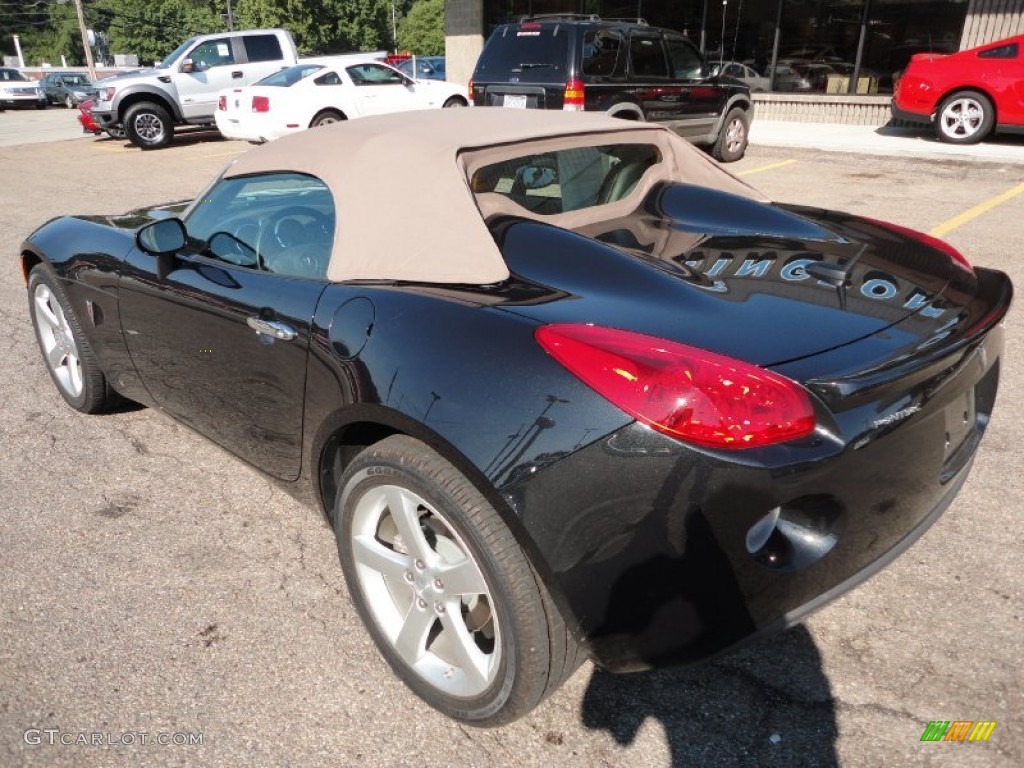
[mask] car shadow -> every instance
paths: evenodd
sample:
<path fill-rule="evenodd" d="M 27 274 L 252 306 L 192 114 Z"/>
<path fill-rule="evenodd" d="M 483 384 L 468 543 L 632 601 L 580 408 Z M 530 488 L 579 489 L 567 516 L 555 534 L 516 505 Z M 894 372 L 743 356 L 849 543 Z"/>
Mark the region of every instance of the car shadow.
<path fill-rule="evenodd" d="M 824 766 L 837 765 L 835 702 L 815 644 L 806 627 L 799 625 L 783 633 L 759 640 L 714 662 L 698 667 L 616 675 L 594 668 L 582 702 L 581 721 L 586 728 L 607 731 L 619 745 L 631 745 L 649 718 L 661 723 L 671 755 L 671 766 L 768 765 L 807 765 Z"/>
<path fill-rule="evenodd" d="M 898 126 L 890 124 L 886 124 L 875 129 L 875 133 L 880 136 L 917 139 L 938 145 L 943 144 L 936 136 L 932 127 L 925 125 L 910 126 L 906 125 Z M 982 140 L 982 144 L 1001 146 L 1019 146 L 1024 145 L 1024 134 L 999 133 L 991 134 Z"/>

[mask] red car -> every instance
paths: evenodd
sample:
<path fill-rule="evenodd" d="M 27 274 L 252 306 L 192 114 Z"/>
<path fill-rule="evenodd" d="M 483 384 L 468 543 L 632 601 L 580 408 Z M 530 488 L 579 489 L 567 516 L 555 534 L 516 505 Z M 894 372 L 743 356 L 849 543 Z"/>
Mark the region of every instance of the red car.
<path fill-rule="evenodd" d="M 78 112 L 76 116 L 83 129 L 83 132 L 98 135 L 105 132 L 109 137 L 117 139 L 121 139 L 125 138 L 125 134 L 120 126 L 104 129 L 100 128 L 93 119 L 91 112 L 93 104 L 93 100 L 87 100 L 78 104 Z"/>
<path fill-rule="evenodd" d="M 914 55 L 896 86 L 891 107 L 894 118 L 926 124 L 931 123 L 939 139 L 950 143 L 967 144 L 976 143 L 995 131 L 1024 133 L 1024 34 L 952 54 L 923 53 Z"/>

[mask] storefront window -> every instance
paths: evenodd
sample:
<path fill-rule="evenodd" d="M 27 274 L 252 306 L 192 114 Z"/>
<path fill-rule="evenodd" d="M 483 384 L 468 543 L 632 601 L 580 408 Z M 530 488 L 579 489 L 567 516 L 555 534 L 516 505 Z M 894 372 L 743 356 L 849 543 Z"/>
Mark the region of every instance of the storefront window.
<path fill-rule="evenodd" d="M 638 0 L 634 2 L 615 2 L 608 0 L 483 0 L 486 35 L 499 24 L 533 14 L 575 13 L 597 15 L 606 18 L 642 18 L 652 25 L 680 31 L 700 47 L 710 65 L 727 69 L 730 62 L 741 64 L 770 79 L 776 93 L 891 94 L 894 75 L 904 69 L 912 54 L 925 51 L 950 52 L 957 50 L 966 15 L 968 0 L 724 0 Z"/>

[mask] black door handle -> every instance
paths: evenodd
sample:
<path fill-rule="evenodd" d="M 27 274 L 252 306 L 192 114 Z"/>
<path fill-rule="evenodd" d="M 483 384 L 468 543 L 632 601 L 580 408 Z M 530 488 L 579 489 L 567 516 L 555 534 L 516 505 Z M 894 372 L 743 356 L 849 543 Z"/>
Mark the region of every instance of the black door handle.
<path fill-rule="evenodd" d="M 237 79 L 239 79 L 243 77 L 243 72 L 241 71 L 233 71 L 231 74 L 232 78 Z"/>

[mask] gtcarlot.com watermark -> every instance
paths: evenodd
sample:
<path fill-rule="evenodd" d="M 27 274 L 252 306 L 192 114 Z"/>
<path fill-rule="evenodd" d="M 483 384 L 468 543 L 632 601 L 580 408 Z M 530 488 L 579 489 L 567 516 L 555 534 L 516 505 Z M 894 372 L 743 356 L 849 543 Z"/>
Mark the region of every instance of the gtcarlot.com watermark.
<path fill-rule="evenodd" d="M 31 746 L 79 746 L 104 747 L 163 746 L 203 746 L 205 735 L 201 732 L 161 732 L 151 733 L 146 731 L 108 732 L 66 731 L 55 728 L 32 728 L 24 731 L 23 738 L 25 744 Z"/>

